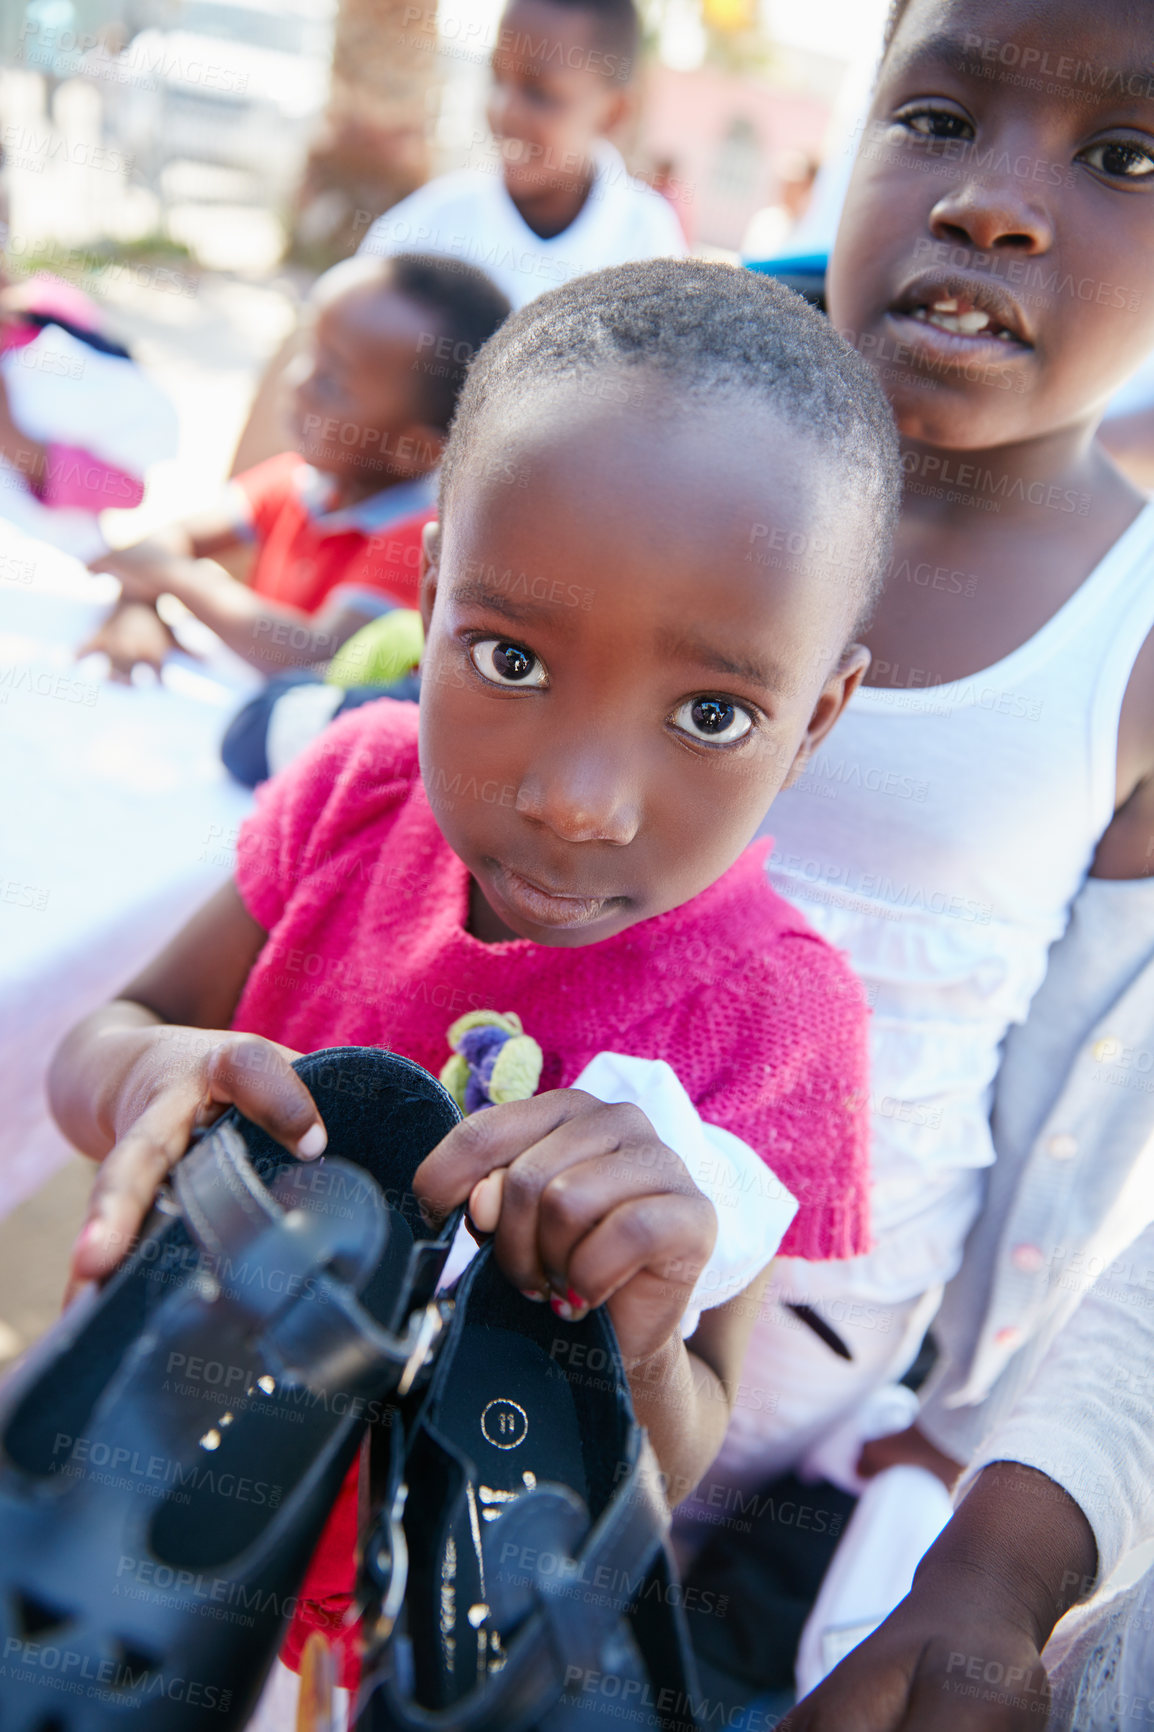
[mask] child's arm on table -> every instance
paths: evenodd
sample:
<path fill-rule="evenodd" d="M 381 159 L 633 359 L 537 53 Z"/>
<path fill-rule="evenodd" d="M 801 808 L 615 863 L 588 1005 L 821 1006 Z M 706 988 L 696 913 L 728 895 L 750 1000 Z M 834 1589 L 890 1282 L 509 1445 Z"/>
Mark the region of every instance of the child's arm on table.
<path fill-rule="evenodd" d="M 167 655 L 177 646 L 173 634 L 151 605 L 121 600 L 76 651 L 77 659 L 93 653 L 106 654 L 109 662 L 109 675 L 113 680 L 127 683 L 136 665 L 149 666 L 159 674 Z"/>
<path fill-rule="evenodd" d="M 184 564 L 203 558 L 225 555 L 245 545 L 239 508 L 225 495 L 219 504 L 195 516 L 159 528 L 137 543 L 104 553 L 90 562 L 89 570 L 114 576 L 121 582 L 121 597 L 91 637 L 79 647 L 78 656 L 99 652 L 108 655 L 112 677 L 127 680 L 136 665 L 148 665 L 159 671 L 176 640 L 155 611 L 156 598 L 170 589 L 170 580 Z"/>
<path fill-rule="evenodd" d="M 308 1159 L 324 1150 L 324 1133 L 314 1102 L 291 1067 L 292 1051 L 257 1036 L 233 1032 L 227 1026 L 266 935 L 249 914 L 231 882 L 213 897 L 151 965 L 130 983 L 121 997 L 87 1017 L 63 1040 L 49 1073 L 49 1098 L 59 1126 L 77 1147 L 102 1164 L 72 1257 L 72 1285 L 107 1275 L 129 1247 L 149 1209 L 157 1188 L 187 1147 L 192 1132 L 234 1104 L 288 1148 Z"/>
<path fill-rule="evenodd" d="M 315 614 L 259 595 L 237 581 L 218 563 L 207 558 L 174 562 L 154 589 L 155 596 L 166 593 L 176 597 L 232 650 L 264 674 L 288 668 L 310 666 L 330 660 L 339 648 L 375 616 L 337 596 Z"/>
<path fill-rule="evenodd" d="M 244 544 L 246 538 L 243 525 L 244 507 L 238 497 L 239 490 L 231 489 L 222 494 L 219 502 L 196 514 L 159 527 L 144 538 L 123 548 L 111 550 L 90 561 L 89 570 L 113 575 L 120 580 L 129 599 L 150 601 L 165 590 L 165 573 L 178 562 L 219 556 Z"/>
<path fill-rule="evenodd" d="M 720 1448 L 756 1307 L 747 1293 L 705 1314 L 689 1344 L 682 1340 L 679 1326 L 699 1275 L 709 1260 L 718 1228 L 713 1204 L 697 1189 L 680 1158 L 660 1142 L 647 1118 L 636 1106 L 601 1103 L 579 1090 L 565 1089 L 485 1110 L 459 1125 L 418 1170 L 414 1187 L 433 1210 L 446 1210 L 466 1201 L 475 1227 L 494 1234 L 496 1256 L 506 1276 L 524 1292 L 543 1295 L 575 1314 L 605 1302 L 614 1323 L 641 1423 L 647 1426 L 674 1503 L 691 1491 Z"/>
<path fill-rule="evenodd" d="M 1097 1550 L 1091 1526 L 1076 1502 L 1047 1475 L 1013 1461 L 987 1465 L 918 1569 L 911 1592 L 886 1621 L 781 1723 L 782 1732 L 1038 1732 L 1050 1694 L 1040 1654 L 1060 1617 L 1083 1595 L 1097 1572 Z"/>
<path fill-rule="evenodd" d="M 234 652 L 264 673 L 326 661 L 373 616 L 336 595 L 315 615 L 257 594 L 208 556 L 172 556 L 149 567 L 113 566 L 116 555 L 94 564 L 93 569 L 110 570 L 121 578 L 124 596 L 152 606 L 163 593 L 175 596 Z"/>

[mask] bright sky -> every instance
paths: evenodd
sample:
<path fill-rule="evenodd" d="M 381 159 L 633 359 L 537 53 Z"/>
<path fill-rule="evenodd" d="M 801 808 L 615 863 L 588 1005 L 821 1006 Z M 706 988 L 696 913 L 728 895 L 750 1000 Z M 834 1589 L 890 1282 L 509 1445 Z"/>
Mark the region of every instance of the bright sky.
<path fill-rule="evenodd" d="M 868 61 L 872 66 L 879 45 L 889 0 L 805 0 L 760 0 L 761 14 L 771 38 L 782 44 L 836 56 L 849 62 Z M 662 36 L 662 56 L 670 64 L 687 70 L 699 64 L 704 47 L 704 36 L 700 20 L 700 0 L 666 0 L 666 26 Z"/>
<path fill-rule="evenodd" d="M 771 37 L 781 42 L 825 53 L 835 53 L 849 60 L 875 56 L 879 44 L 889 0 L 799 0 L 762 0 L 763 10 Z"/>
<path fill-rule="evenodd" d="M 761 0 L 762 13 L 772 38 L 782 43 L 838 56 L 848 61 L 873 60 L 879 47 L 888 0 Z M 669 27 L 662 47 L 670 63 L 690 67 L 699 63 L 702 47 L 699 0 L 668 0 Z M 481 19 L 493 26 L 503 7 L 503 0 L 442 0 L 442 14 L 452 10 L 457 37 L 461 18 Z"/>

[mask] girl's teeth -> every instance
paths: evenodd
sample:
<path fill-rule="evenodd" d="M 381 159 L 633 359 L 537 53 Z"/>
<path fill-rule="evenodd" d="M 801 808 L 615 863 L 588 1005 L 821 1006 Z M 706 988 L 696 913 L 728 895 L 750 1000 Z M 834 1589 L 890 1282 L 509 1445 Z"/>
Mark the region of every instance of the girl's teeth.
<path fill-rule="evenodd" d="M 932 311 L 937 313 L 954 314 L 958 309 L 958 302 L 956 297 L 946 297 L 932 304 Z"/>
<path fill-rule="evenodd" d="M 960 314 L 956 312 L 957 300 L 952 300 L 948 305 L 944 302 L 935 303 L 931 309 L 917 308 L 913 310 L 913 316 L 953 334 L 976 335 L 985 331 L 990 325 L 990 316 L 982 310 L 972 309 Z"/>

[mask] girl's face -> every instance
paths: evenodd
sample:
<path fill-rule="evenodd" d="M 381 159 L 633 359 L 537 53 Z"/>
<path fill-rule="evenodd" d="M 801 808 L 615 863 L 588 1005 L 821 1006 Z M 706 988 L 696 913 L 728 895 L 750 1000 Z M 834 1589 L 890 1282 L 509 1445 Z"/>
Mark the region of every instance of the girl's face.
<path fill-rule="evenodd" d="M 447 840 L 469 868 L 501 931 L 559 947 L 588 944 L 685 902 L 720 877 L 750 840 L 797 760 L 829 730 L 865 668 L 867 653 L 840 656 L 856 610 L 857 589 L 846 576 L 867 531 L 814 450 L 799 451 L 798 434 L 742 403 L 673 420 L 646 415 L 644 400 L 622 406 L 637 384 L 597 378 L 614 389 L 598 403 L 573 383 L 555 390 L 538 429 L 526 425 L 491 464 L 473 452 L 457 482 L 446 524 L 430 535 L 423 601 L 428 639 L 422 668 L 421 767 L 431 807 Z"/>
<path fill-rule="evenodd" d="M 828 302 L 832 321 L 879 370 L 904 435 L 952 449 L 975 449 L 1035 438 L 1094 420 L 1107 398 L 1154 344 L 1154 43 L 1149 6 L 1124 0 L 910 0 L 881 73 L 831 263 Z"/>

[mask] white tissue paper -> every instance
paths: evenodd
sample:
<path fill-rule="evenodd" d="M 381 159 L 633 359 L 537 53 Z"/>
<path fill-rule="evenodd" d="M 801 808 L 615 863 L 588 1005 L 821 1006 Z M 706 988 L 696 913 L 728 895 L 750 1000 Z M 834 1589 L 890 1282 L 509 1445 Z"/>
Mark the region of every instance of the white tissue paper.
<path fill-rule="evenodd" d="M 634 1103 L 646 1114 L 659 1138 L 680 1157 L 697 1186 L 712 1201 L 719 1222 L 715 1248 L 694 1289 L 680 1330 L 685 1339 L 694 1333 L 702 1311 L 720 1305 L 739 1294 L 773 1258 L 798 1209 L 797 1200 L 751 1148 L 727 1130 L 705 1123 L 669 1063 L 607 1052 L 596 1055 L 572 1085 L 607 1103 Z"/>
<path fill-rule="evenodd" d="M 719 1226 L 714 1250 L 695 1286 L 680 1328 L 683 1339 L 693 1335 L 703 1310 L 718 1306 L 739 1294 L 773 1258 L 798 1209 L 797 1200 L 750 1147 L 725 1129 L 705 1123 L 668 1062 L 605 1052 L 592 1059 L 572 1085 L 606 1103 L 633 1103 L 647 1115 L 659 1139 L 680 1156 L 695 1183 L 714 1205 Z M 462 1225 L 439 1285 L 445 1287 L 455 1281 L 477 1250 L 476 1244 Z"/>

